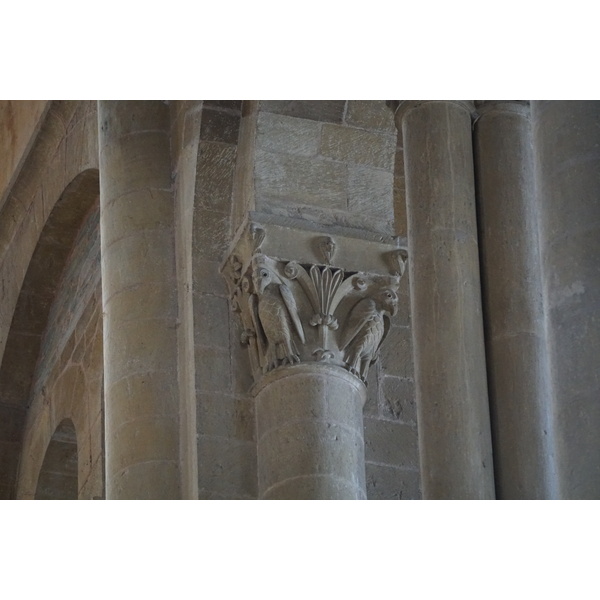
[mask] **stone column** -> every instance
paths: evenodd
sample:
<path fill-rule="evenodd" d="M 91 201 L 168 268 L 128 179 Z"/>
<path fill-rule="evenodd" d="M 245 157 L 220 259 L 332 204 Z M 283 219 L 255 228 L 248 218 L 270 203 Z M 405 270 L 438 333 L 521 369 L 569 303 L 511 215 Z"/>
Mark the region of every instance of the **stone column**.
<path fill-rule="evenodd" d="M 362 410 L 366 399 L 366 387 L 359 378 L 340 367 L 318 364 L 280 367 L 265 377 L 255 391 L 256 405 L 259 496 L 263 499 L 366 499 L 364 446 Z"/>
<path fill-rule="evenodd" d="M 476 105 L 479 115 L 475 129 L 477 195 L 486 340 L 487 365 L 494 446 L 494 460 L 497 498 L 506 499 L 541 499 L 555 497 L 555 478 L 552 458 L 549 371 L 545 337 L 538 239 L 538 226 L 534 193 L 532 142 L 529 102 L 487 101 Z"/>
<path fill-rule="evenodd" d="M 540 245 L 548 346 L 550 358 L 558 485 L 559 497 L 574 499 L 600 499 L 600 373 L 598 357 L 600 353 L 600 102 L 532 101 L 532 117 L 537 204 L 540 216 Z"/>
<path fill-rule="evenodd" d="M 177 375 L 177 287 L 175 274 L 174 207 L 171 183 L 168 106 L 162 102 L 116 102 L 100 101 L 98 107 L 100 164 L 101 247 L 104 324 L 106 487 L 108 499 L 161 499 L 181 497 L 179 458 L 179 405 Z"/>
<path fill-rule="evenodd" d="M 408 240 L 410 264 L 411 302 L 423 498 L 481 499 L 494 498 L 494 485 L 481 302 L 471 130 L 471 105 L 462 102 L 436 101 L 432 102 L 402 102 L 396 112 L 396 124 L 403 134 L 407 203 Z"/>
<path fill-rule="evenodd" d="M 249 224 L 240 236 L 223 268 L 230 289 L 232 305 L 243 325 L 242 342 L 248 346 L 249 360 L 255 383 L 252 391 L 256 404 L 258 479 L 259 497 L 265 499 L 366 499 L 364 438 L 362 410 L 366 400 L 366 381 L 369 368 L 376 360 L 398 306 L 397 292 L 406 257 L 402 250 L 368 240 L 325 236 L 279 224 L 276 219 L 268 225 Z M 365 270 L 356 269 L 358 262 Z"/>

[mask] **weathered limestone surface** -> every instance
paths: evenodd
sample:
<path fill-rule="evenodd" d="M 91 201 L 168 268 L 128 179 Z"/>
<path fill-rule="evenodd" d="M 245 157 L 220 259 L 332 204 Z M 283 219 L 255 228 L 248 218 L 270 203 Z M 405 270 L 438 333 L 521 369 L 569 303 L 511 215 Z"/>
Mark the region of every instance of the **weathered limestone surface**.
<path fill-rule="evenodd" d="M 391 242 L 390 233 L 405 233 L 405 225 L 394 223 L 394 212 L 400 215 L 401 224 L 405 213 L 403 169 L 398 169 L 396 146 L 397 133 L 391 112 L 383 102 L 362 101 L 334 102 L 261 101 L 244 103 L 238 149 L 234 190 L 233 231 L 240 231 L 248 217 L 271 228 L 264 245 L 264 253 L 310 264 L 323 260 L 315 258 L 313 242 L 302 245 L 294 256 L 292 241 L 285 228 L 313 231 L 312 239 L 333 236 L 339 243 L 338 252 L 348 251 L 353 245 L 344 246 L 344 236 Z M 367 460 L 366 465 L 368 495 L 374 498 L 420 498 L 418 462 L 414 460 L 417 450 L 416 418 L 402 412 L 400 405 L 414 406 L 414 392 L 408 285 L 405 277 L 400 283 L 398 310 L 382 353 L 381 362 L 376 363 L 369 372 L 365 415 Z M 230 324 L 234 349 L 245 329 L 236 318 Z M 359 267 L 369 271 L 372 252 L 357 252 L 366 262 Z M 278 226 L 283 233 L 272 240 L 272 233 Z M 248 372 L 251 365 L 240 364 Z M 386 440 L 386 444 L 377 443 L 380 438 Z"/>
<path fill-rule="evenodd" d="M 172 188 L 168 106 L 162 102 L 101 102 L 98 106 L 100 173 L 103 309 L 105 314 L 104 343 L 106 422 L 106 491 L 108 499 L 164 499 L 181 497 L 179 398 L 177 359 L 177 291 L 174 224 L 175 216 Z"/>
<path fill-rule="evenodd" d="M 382 370 L 397 374 L 399 338 L 391 324 L 398 309 L 398 286 L 405 267 L 405 253 L 393 245 L 359 238 L 329 236 L 268 221 L 264 226 L 252 221 L 237 240 L 223 269 L 229 285 L 233 310 L 238 313 L 242 327 L 241 341 L 248 347 L 251 371 L 255 381 L 259 497 L 263 498 L 342 499 L 366 498 L 365 455 L 362 414 L 370 368 L 385 353 Z M 370 458 L 381 457 L 382 466 L 396 463 L 413 469 L 417 461 L 402 452 L 393 452 L 416 442 L 410 427 L 381 427 L 375 418 L 369 431 L 376 439 L 391 440 L 396 434 L 400 437 L 391 444 L 369 441 Z M 398 339 L 390 352 L 384 343 L 387 335 Z"/>
<path fill-rule="evenodd" d="M 83 173 L 97 168 L 97 122 L 95 102 L 53 102 L 45 118 L 35 145 L 25 161 L 18 177 L 9 192 L 0 213 L 0 280 L 2 299 L 0 303 L 0 356 L 3 356 L 16 306 L 31 259 L 49 215 L 67 187 Z"/>
<path fill-rule="evenodd" d="M 393 186 L 395 151 L 397 135 L 384 102 L 345 101 L 262 101 L 247 104 L 242 121 L 240 139 L 240 163 L 237 176 L 236 204 L 246 210 L 303 219 L 327 225 L 335 225 L 389 234 L 393 232 Z M 245 212 L 237 212 L 234 222 L 236 228 L 242 224 Z"/>
<path fill-rule="evenodd" d="M 0 419 L 4 424 L 0 441 L 0 496 L 14 498 L 18 463 L 25 423 L 25 412 L 30 400 L 30 390 L 43 334 L 62 273 L 79 227 L 97 197 L 97 123 L 95 102 L 53 102 L 47 112 L 36 139 L 5 197 L 0 213 Z"/>
<path fill-rule="evenodd" d="M 103 365 L 100 266 L 99 213 L 97 203 L 78 233 L 68 262 L 61 277 L 61 285 L 50 309 L 28 402 L 29 406 L 23 438 L 17 490 L 17 499 L 65 497 L 65 484 L 72 484 L 68 497 L 83 499 L 102 498 L 104 494 L 104 439 L 102 393 Z M 70 457 L 70 463 L 61 468 L 58 460 L 51 458 L 57 452 L 65 451 Z M 67 439 L 57 431 L 65 420 L 69 421 L 73 435 Z"/>
<path fill-rule="evenodd" d="M 402 103 L 397 112 L 397 126 L 402 129 L 406 182 L 415 376 L 418 412 L 421 474 L 424 498 L 494 498 L 494 486 L 480 289 L 470 108 L 463 103 L 439 102 Z"/>
<path fill-rule="evenodd" d="M 338 367 L 303 364 L 273 371 L 262 381 L 256 395 L 258 474 L 259 497 L 263 499 L 366 499 L 362 410 L 366 395 L 365 386 L 359 379 Z"/>
<path fill-rule="evenodd" d="M 74 500 L 78 498 L 78 451 L 75 427 L 70 419 L 64 419 L 59 425 L 52 437 L 47 449 L 40 473 L 36 490 L 35 499 L 49 500 L 60 499 Z"/>
<path fill-rule="evenodd" d="M 193 385 L 196 408 L 193 428 L 198 460 L 196 476 L 199 499 L 253 499 L 257 498 L 256 467 L 256 449 L 253 404 L 248 395 L 250 376 L 244 349 L 240 347 L 238 327 L 229 310 L 225 283 L 218 270 L 231 240 L 232 198 L 237 152 L 237 140 L 241 114 L 241 101 L 205 101 L 200 103 L 188 103 L 179 113 L 185 116 L 183 135 L 185 152 L 190 164 L 177 172 L 178 189 L 183 184 L 187 190 L 186 209 L 193 212 L 188 218 L 191 229 L 191 289 L 193 318 L 192 341 L 195 359 Z"/>
<path fill-rule="evenodd" d="M 64 419 L 70 419 L 74 425 L 77 457 L 76 469 L 77 481 L 75 497 L 79 499 L 99 499 L 104 497 L 104 430 L 102 396 L 103 363 L 102 346 L 101 289 L 98 285 L 68 339 L 62 342 L 62 331 L 56 329 L 58 321 L 52 324 L 47 331 L 46 340 L 52 359 L 47 371 L 39 372 L 23 438 L 21 460 L 16 497 L 20 499 L 32 499 L 41 491 L 39 479 L 50 442 L 56 430 Z M 46 494 L 49 487 L 56 489 L 57 481 L 51 486 L 46 481 Z"/>
<path fill-rule="evenodd" d="M 600 499 L 600 370 L 598 364 L 600 345 L 600 102 L 532 101 L 532 114 L 537 203 L 540 219 L 540 245 L 548 346 L 551 368 L 555 445 L 558 479 L 558 493 L 561 498 Z"/>
<path fill-rule="evenodd" d="M 545 334 L 538 238 L 538 224 L 534 192 L 532 142 L 529 103 L 490 101 L 477 104 L 479 117 L 476 123 L 475 138 L 482 275 L 490 401 L 494 441 L 494 461 L 497 497 L 505 499 L 542 499 L 556 496 L 552 446 L 551 397 Z"/>
<path fill-rule="evenodd" d="M 268 112 L 287 116 L 313 120 L 318 121 L 336 123 L 342 123 L 346 107 L 346 101 L 311 101 L 286 100 L 282 101 L 261 101 L 261 108 Z"/>
<path fill-rule="evenodd" d="M 170 107 L 171 145 L 172 170 L 175 175 L 175 240 L 177 283 L 178 313 L 179 326 L 177 330 L 180 438 L 180 450 L 182 497 L 186 499 L 198 499 L 196 411 L 194 340 L 193 290 L 192 281 L 193 260 L 192 245 L 193 227 L 194 193 L 200 122 L 198 115 L 199 102 L 171 102 Z"/>
<path fill-rule="evenodd" d="M 2 157 L 2 167 L 0 171 L 0 210 L 2 209 L 7 193 L 19 171 L 26 156 L 34 140 L 49 105 L 49 101 L 17 101 L 1 100 L 0 105 L 0 157 Z"/>
<path fill-rule="evenodd" d="M 78 497 L 103 497 L 104 420 L 101 412 L 103 335 L 105 340 L 107 405 L 110 413 L 106 428 L 108 497 L 258 498 L 256 402 L 249 394 L 254 380 L 247 348 L 239 344 L 245 328 L 229 310 L 229 293 L 218 271 L 241 219 L 260 205 L 274 225 L 313 230 L 317 237 L 350 233 L 375 245 L 399 230 L 393 224 L 393 196 L 403 193 L 393 155 L 397 137 L 391 113 L 382 101 L 283 101 L 268 102 L 200 101 L 143 104 L 119 117 L 121 132 L 97 117 L 96 102 L 52 102 L 36 140 L 0 209 L 0 349 L 4 348 L 14 316 L 38 329 L 41 353 L 22 351 L 16 361 L 2 367 L 39 364 L 31 391 L 31 413 L 26 425 L 25 411 L 30 395 L 12 386 L 10 394 L 24 404 L 0 406 L 0 471 L 13 469 L 2 497 L 14 496 L 16 467 L 26 427 L 20 497 L 52 496 L 50 483 L 36 490 L 37 473 L 43 472 L 56 482 L 63 474 L 48 466 L 54 456 L 76 448 Z M 366 393 L 360 378 L 337 365 L 342 380 L 350 378 L 367 397 L 365 427 L 354 421 L 348 448 L 365 439 L 351 462 L 345 449 L 338 466 L 366 463 L 366 472 L 349 478 L 370 498 L 416 498 L 420 496 L 408 297 L 408 282 L 403 279 L 397 292 L 400 304 L 379 359 L 368 373 Z M 60 300 L 27 292 L 18 300 L 41 231 L 62 192 L 83 173 L 88 179 L 82 198 L 91 190 L 98 173 L 98 132 L 101 137 L 103 185 L 103 269 L 111 274 L 103 281 L 104 308 L 88 274 L 95 272 L 82 249 L 64 280 L 59 262 L 37 270 L 37 281 L 54 281 Z M 323 458 L 328 456 L 323 419 L 316 419 L 313 428 Z M 63 439 L 65 420 L 72 420 L 76 441 Z M 102 334 L 102 310 L 106 311 L 107 327 Z M 256 198 L 262 181 L 267 193 Z M 346 490 L 350 488 L 333 483 L 332 490 Z M 347 410 L 344 418 L 353 419 L 357 413 Z M 359 373 L 364 369 L 360 360 L 354 364 Z"/>

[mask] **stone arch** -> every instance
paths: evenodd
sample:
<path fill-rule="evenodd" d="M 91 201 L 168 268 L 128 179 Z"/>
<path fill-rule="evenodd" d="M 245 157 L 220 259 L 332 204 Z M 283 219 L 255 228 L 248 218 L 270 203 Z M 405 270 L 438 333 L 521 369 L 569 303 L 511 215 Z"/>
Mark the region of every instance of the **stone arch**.
<path fill-rule="evenodd" d="M 16 489 L 16 499 L 36 499 L 39 483 L 39 479 L 44 468 L 44 462 L 47 458 L 49 446 L 52 442 L 56 433 L 66 421 L 75 432 L 80 432 L 75 438 L 78 444 L 76 468 L 78 484 L 84 476 L 84 471 L 88 461 L 86 457 L 87 452 L 84 436 L 81 432 L 86 432 L 87 415 L 82 408 L 85 385 L 85 376 L 80 366 L 72 365 L 67 368 L 57 379 L 53 386 L 33 403 L 25 423 Z M 64 442 L 68 439 L 73 440 L 73 435 L 67 436 L 68 428 L 57 436 L 58 441 Z M 52 455 L 65 455 L 59 447 Z M 57 472 L 55 459 L 52 459 L 54 467 L 50 472 Z M 79 496 L 76 492 L 74 499 Z"/>
<path fill-rule="evenodd" d="M 3 413 L 11 414 L 15 423 L 9 443 L 0 439 L 0 452 L 8 471 L 6 478 L 12 485 L 12 489 L 4 491 L 3 497 L 15 497 L 17 482 L 17 474 L 22 457 L 23 438 L 32 400 L 31 390 L 39 359 L 43 336 L 46 329 L 51 308 L 61 284 L 62 275 L 72 253 L 77 236 L 83 224 L 92 211 L 97 210 L 99 202 L 99 173 L 97 168 L 90 168 L 78 173 L 66 187 L 51 211 L 42 229 L 24 277 L 7 337 L 5 349 L 0 367 L 0 407 Z M 27 496 L 32 497 L 33 490 L 29 489 Z"/>
<path fill-rule="evenodd" d="M 13 317 L 0 370 L 0 392 L 3 403 L 28 407 L 29 391 L 36 365 L 42 336 L 45 329 L 52 302 L 57 292 L 62 274 L 78 232 L 86 216 L 99 199 L 99 174 L 97 169 L 90 169 L 81 173 L 67 186 L 45 224 L 28 267 Z"/>
<path fill-rule="evenodd" d="M 72 420 L 67 418 L 62 420 L 54 432 L 46 449 L 36 486 L 35 499 L 44 500 L 73 500 L 78 498 L 78 451 L 76 430 Z"/>

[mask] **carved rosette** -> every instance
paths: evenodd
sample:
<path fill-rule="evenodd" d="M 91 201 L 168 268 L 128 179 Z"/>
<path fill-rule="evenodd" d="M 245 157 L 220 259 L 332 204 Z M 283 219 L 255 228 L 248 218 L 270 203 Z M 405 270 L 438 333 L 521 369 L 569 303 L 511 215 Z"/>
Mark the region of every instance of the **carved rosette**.
<path fill-rule="evenodd" d="M 366 383 L 369 367 L 376 361 L 398 307 L 398 288 L 404 269 L 396 266 L 388 275 L 349 271 L 331 265 L 336 242 L 326 237 L 322 258 L 325 264 L 310 264 L 274 258 L 263 253 L 260 242 L 252 244 L 251 257 L 244 262 L 238 255 L 232 254 L 223 270 L 230 286 L 232 309 L 238 313 L 242 324 L 241 342 L 248 347 L 252 371 L 255 381 L 272 370 L 300 363 L 320 362 L 339 366 L 348 370 Z M 399 261 L 403 267 L 406 258 L 403 254 Z M 261 242 L 265 234 L 259 228 L 259 237 Z"/>

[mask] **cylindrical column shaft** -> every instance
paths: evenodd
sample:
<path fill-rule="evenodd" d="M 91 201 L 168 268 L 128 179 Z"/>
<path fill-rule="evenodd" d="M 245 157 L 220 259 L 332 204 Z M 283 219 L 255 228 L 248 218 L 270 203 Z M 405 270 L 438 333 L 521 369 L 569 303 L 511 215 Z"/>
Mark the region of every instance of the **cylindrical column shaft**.
<path fill-rule="evenodd" d="M 174 242 L 174 207 L 171 186 L 168 106 L 161 102 L 112 102 L 100 101 L 98 107 L 99 126 L 102 281 L 103 286 L 106 444 L 106 490 L 108 499 L 181 498 L 180 488 L 176 318 L 177 312 Z"/>
<path fill-rule="evenodd" d="M 366 399 L 366 387 L 357 377 L 338 367 L 322 365 L 299 365 L 271 371 L 260 383 L 256 393 L 257 444 L 259 497 L 263 499 L 366 499 L 364 446 L 362 410 Z"/>
<path fill-rule="evenodd" d="M 406 182 L 412 322 L 418 414 L 422 491 L 425 498 L 481 499 L 494 498 L 494 484 L 481 303 L 470 113 L 468 105 L 456 102 L 426 102 L 400 106 L 397 114 L 398 127 L 402 127 Z"/>
<path fill-rule="evenodd" d="M 540 216 L 540 243 L 548 344 L 551 368 L 555 441 L 559 494 L 561 498 L 600 499 L 600 311 L 600 102 L 532 101 L 532 116 L 537 203 Z"/>
<path fill-rule="evenodd" d="M 555 497 L 555 478 L 552 458 L 549 372 L 545 336 L 538 238 L 538 226 L 534 193 L 532 138 L 528 103 L 487 101 L 478 106 L 479 117 L 475 130 L 477 201 L 486 340 L 487 365 L 494 448 L 494 461 L 497 497 L 504 499 L 539 499 Z"/>

